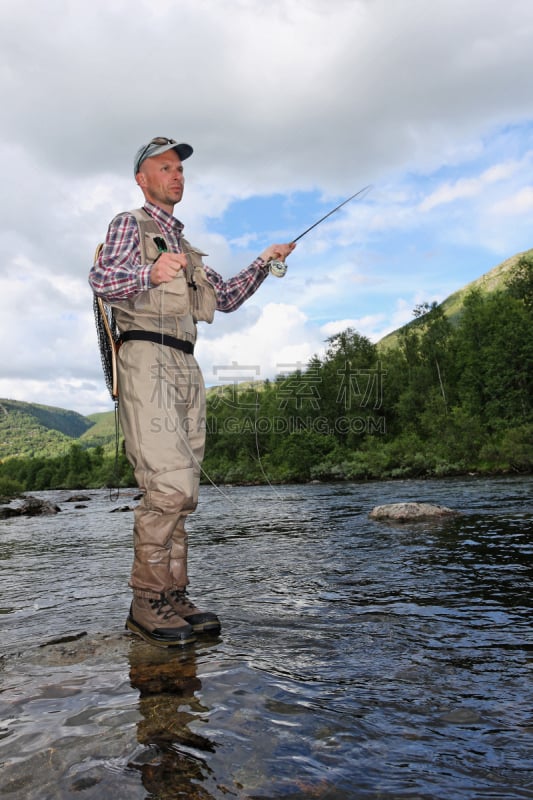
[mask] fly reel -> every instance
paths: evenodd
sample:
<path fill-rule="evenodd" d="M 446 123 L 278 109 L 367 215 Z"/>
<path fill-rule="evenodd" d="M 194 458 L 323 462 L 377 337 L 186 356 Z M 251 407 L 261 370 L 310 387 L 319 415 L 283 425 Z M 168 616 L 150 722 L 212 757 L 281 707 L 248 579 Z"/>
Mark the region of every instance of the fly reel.
<path fill-rule="evenodd" d="M 276 277 L 280 278 L 284 277 L 287 271 L 287 264 L 283 261 L 274 259 L 269 262 L 269 270 L 272 275 Z"/>

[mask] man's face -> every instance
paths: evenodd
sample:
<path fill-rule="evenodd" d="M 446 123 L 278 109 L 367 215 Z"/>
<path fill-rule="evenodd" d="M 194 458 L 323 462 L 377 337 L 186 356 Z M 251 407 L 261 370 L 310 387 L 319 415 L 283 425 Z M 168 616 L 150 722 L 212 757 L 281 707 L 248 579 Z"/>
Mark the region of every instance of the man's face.
<path fill-rule="evenodd" d="M 179 203 L 182 199 L 184 187 L 184 177 L 182 163 L 175 150 L 169 150 L 163 154 L 145 159 L 142 163 L 136 178 L 138 184 L 142 190 L 147 200 L 172 213 L 175 204 Z"/>

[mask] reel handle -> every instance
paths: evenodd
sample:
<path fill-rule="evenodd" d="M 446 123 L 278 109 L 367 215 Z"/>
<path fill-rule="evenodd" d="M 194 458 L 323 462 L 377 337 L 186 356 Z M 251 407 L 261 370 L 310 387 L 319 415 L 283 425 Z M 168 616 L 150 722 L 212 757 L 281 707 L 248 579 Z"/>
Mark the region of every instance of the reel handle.
<path fill-rule="evenodd" d="M 287 271 L 287 266 L 285 262 L 281 260 L 274 259 L 269 262 L 269 270 L 272 275 L 276 277 L 280 278 L 284 277 Z"/>

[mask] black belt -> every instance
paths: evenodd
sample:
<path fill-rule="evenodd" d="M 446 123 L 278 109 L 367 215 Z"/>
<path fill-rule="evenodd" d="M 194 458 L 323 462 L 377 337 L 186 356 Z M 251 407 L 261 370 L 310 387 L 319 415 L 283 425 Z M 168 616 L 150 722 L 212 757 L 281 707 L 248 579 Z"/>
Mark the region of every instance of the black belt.
<path fill-rule="evenodd" d="M 194 346 L 192 342 L 176 338 L 170 335 L 150 331 L 136 330 L 122 332 L 120 339 L 120 343 L 130 340 L 138 340 L 149 341 L 171 347 L 192 355 L 194 352 Z"/>

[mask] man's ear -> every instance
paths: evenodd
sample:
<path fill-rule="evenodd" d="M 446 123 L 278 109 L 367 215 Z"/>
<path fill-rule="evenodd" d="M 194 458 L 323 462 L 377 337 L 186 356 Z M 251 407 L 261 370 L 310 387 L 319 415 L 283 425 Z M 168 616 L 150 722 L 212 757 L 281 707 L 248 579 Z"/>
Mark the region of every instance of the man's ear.
<path fill-rule="evenodd" d="M 146 186 L 146 177 L 142 171 L 139 171 L 136 176 L 136 181 L 137 183 L 141 188 Z"/>

